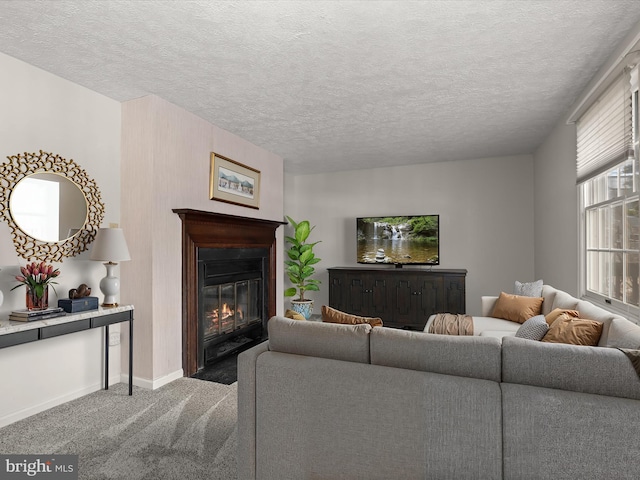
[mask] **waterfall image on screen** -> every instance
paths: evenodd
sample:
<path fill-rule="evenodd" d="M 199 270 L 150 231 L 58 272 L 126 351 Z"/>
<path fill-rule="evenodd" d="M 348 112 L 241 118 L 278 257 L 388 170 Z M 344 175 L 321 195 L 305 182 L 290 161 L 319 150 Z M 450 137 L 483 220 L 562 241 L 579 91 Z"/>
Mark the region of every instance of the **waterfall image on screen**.
<path fill-rule="evenodd" d="M 439 215 L 422 215 L 420 216 L 373 217 L 357 218 L 357 262 L 369 264 L 400 264 L 439 265 Z"/>

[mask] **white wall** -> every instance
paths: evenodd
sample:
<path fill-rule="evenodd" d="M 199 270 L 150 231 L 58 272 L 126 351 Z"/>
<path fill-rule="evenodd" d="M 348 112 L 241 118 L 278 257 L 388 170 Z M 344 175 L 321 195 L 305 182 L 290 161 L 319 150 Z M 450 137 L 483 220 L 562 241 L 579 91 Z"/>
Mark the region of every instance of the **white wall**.
<path fill-rule="evenodd" d="M 533 160 L 531 156 L 520 156 L 470 160 L 312 175 L 285 176 L 285 213 L 297 221 L 308 219 L 315 227 L 311 239 L 323 241 L 315 249 L 322 262 L 318 264 L 318 277 L 322 282 L 321 291 L 308 294 L 316 301 L 316 314 L 322 304 L 328 304 L 328 278 L 326 267 L 356 265 L 355 218 L 359 216 L 418 214 L 440 214 L 441 268 L 462 268 L 468 270 L 466 286 L 467 311 L 472 314 L 480 314 L 480 296 L 496 295 L 503 291 L 511 292 L 515 280 L 534 281 L 534 221 Z"/>
<path fill-rule="evenodd" d="M 564 121 L 559 123 L 550 135 L 534 154 L 535 256 L 535 276 L 542 279 L 548 284 L 577 296 L 579 292 L 578 251 L 578 214 L 576 176 L 576 132 L 575 125 L 567 125 Z"/>
<path fill-rule="evenodd" d="M 120 222 L 120 103 L 0 53 L 0 162 L 4 162 L 7 156 L 25 152 L 47 151 L 75 161 L 97 182 L 105 208 L 104 224 Z M 102 331 L 94 330 L 8 348 L 0 349 L 0 426 L 101 388 L 102 382 Z M 0 289 L 4 295 L 4 301 L 0 308 L 0 318 L 6 319 L 11 310 L 25 307 L 24 288 L 9 292 L 16 283 L 13 277 L 26 261 L 16 255 L 9 228 L 5 223 L 0 223 Z M 99 281 L 106 274 L 103 265 L 88 260 L 88 251 L 57 264 L 61 271 L 56 290 L 63 299 L 70 288 L 86 283 L 99 293 Z M 120 381 L 120 347 L 111 347 L 110 363 L 111 383 Z M 57 304 L 57 299 L 50 290 L 50 303 Z"/>
<path fill-rule="evenodd" d="M 148 96 L 123 103 L 123 170 L 122 187 L 123 203 L 122 222 L 131 252 L 132 260 L 122 265 L 122 281 L 129 286 L 122 294 L 123 302 L 136 305 L 134 353 L 134 382 L 139 385 L 155 388 L 182 375 L 182 269 L 181 220 L 171 209 L 185 208 L 279 221 L 283 221 L 283 162 L 281 158 L 205 121 L 198 117 L 156 96 Z M 262 172 L 259 210 L 209 199 L 210 152 L 215 152 Z M 278 262 L 276 291 L 278 310 L 282 312 L 282 295 L 283 263 Z M 282 260 L 282 233 L 280 228 L 277 237 L 278 258 Z"/>

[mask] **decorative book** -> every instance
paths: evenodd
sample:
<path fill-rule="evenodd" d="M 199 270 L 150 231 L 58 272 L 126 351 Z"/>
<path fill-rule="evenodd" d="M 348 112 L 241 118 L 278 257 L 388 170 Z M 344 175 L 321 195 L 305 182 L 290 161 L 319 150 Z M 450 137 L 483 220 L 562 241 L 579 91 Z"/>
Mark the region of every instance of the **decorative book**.
<path fill-rule="evenodd" d="M 13 321 L 20 321 L 25 322 L 48 319 L 66 315 L 65 311 L 59 307 L 55 307 L 42 310 L 27 310 L 27 309 L 12 311 L 10 315 L 9 314 L 9 319 Z"/>

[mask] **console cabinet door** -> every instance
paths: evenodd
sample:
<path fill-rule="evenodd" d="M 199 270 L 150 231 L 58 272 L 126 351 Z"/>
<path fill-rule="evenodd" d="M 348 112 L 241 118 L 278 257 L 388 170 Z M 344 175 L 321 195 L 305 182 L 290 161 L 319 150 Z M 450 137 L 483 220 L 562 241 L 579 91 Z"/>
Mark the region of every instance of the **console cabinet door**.
<path fill-rule="evenodd" d="M 394 306 L 391 320 L 392 326 L 415 329 L 422 329 L 431 314 L 444 311 L 443 278 L 439 276 L 407 275 L 403 278 L 398 278 L 395 284 Z"/>
<path fill-rule="evenodd" d="M 443 278 L 444 284 L 444 305 L 446 305 L 446 313 L 462 314 L 466 312 L 466 296 L 465 277 L 461 275 L 451 275 Z"/>
<path fill-rule="evenodd" d="M 387 315 L 389 310 L 389 292 L 386 279 L 371 275 L 346 271 L 330 272 L 329 279 L 330 288 L 329 293 L 329 303 L 331 307 L 350 314 L 364 316 L 380 316 Z"/>

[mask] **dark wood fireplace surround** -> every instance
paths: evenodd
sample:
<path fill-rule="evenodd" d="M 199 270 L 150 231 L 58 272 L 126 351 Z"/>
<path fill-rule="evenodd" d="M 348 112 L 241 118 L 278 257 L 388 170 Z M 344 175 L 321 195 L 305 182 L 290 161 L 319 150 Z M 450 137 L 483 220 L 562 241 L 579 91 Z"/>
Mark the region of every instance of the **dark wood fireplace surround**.
<path fill-rule="evenodd" d="M 276 314 L 276 239 L 275 232 L 282 222 L 235 216 L 188 209 L 176 209 L 172 210 L 182 219 L 182 277 L 183 283 L 182 302 L 183 370 L 186 377 L 196 373 L 198 369 L 198 287 L 197 248 L 267 248 L 269 252 L 268 295 L 268 317 L 262 321 L 266 324 L 267 319 Z"/>

